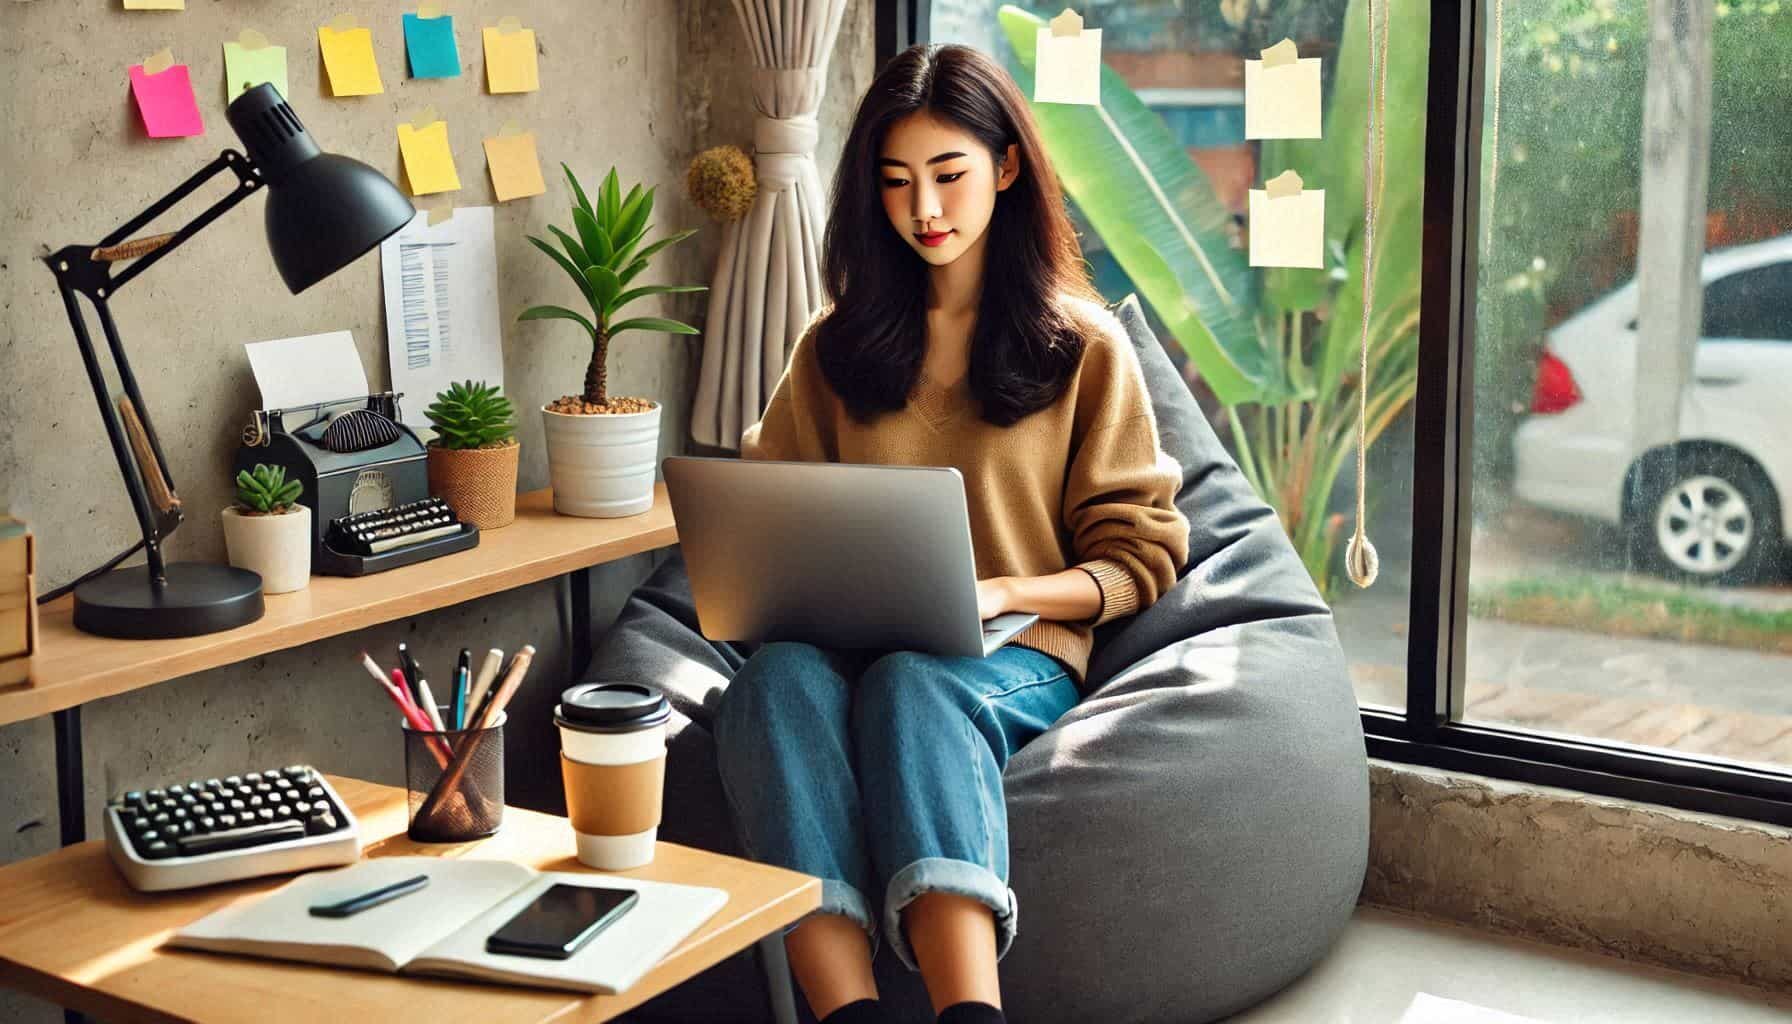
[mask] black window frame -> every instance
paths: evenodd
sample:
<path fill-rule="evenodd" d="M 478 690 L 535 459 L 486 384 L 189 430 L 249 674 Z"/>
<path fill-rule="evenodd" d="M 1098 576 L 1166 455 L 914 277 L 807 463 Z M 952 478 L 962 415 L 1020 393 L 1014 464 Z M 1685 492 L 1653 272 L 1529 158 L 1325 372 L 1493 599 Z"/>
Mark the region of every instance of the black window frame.
<path fill-rule="evenodd" d="M 1451 719 L 1465 704 L 1468 556 L 1472 502 L 1472 454 L 1475 294 L 1487 4 L 1478 0 L 1432 0 L 1429 44 L 1417 395 L 1414 406 L 1416 446 L 1413 471 L 1413 540 L 1406 707 L 1403 712 L 1363 706 L 1360 714 L 1369 757 L 1781 825 L 1792 826 L 1792 772 L 1620 746 L 1591 737 L 1564 737 Z M 930 0 L 876 0 L 878 66 L 901 49 L 929 38 Z"/>

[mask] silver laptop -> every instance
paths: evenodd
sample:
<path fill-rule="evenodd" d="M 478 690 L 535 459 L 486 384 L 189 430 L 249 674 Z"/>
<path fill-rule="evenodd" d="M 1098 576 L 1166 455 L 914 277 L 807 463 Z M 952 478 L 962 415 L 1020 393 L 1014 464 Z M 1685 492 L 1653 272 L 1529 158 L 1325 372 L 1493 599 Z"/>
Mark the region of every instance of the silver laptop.
<path fill-rule="evenodd" d="M 718 641 L 798 640 L 838 649 L 888 649 L 974 657 L 990 654 L 1040 617 L 1033 613 L 1010 613 L 980 622 L 976 602 L 976 574 L 963 479 L 956 468 L 749 460 L 722 457 L 668 456 L 663 471 L 703 636 Z"/>

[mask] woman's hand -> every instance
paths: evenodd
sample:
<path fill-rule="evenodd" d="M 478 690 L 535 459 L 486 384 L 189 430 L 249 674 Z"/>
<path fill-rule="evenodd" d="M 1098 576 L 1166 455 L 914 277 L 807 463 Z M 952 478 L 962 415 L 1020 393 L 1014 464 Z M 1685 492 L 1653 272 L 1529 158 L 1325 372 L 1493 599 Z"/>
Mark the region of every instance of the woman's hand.
<path fill-rule="evenodd" d="M 980 619 L 987 620 L 1001 614 L 1011 611 L 1012 592 L 1008 584 L 1008 577 L 997 577 L 977 582 L 977 591 L 978 611 Z"/>

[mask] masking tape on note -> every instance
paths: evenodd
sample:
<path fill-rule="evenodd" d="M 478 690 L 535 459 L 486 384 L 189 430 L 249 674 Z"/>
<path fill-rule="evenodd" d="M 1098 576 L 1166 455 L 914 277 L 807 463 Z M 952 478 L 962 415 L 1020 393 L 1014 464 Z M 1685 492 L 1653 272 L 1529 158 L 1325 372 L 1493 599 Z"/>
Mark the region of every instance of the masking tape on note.
<path fill-rule="evenodd" d="M 333 17 L 328 24 L 331 29 L 337 32 L 344 32 L 351 31 L 358 27 L 357 18 L 351 13 L 344 13 Z"/>
<path fill-rule="evenodd" d="M 523 27 L 521 20 L 515 16 L 505 16 L 498 21 L 497 30 L 501 34 L 508 35 L 521 31 Z"/>
<path fill-rule="evenodd" d="M 145 75 L 156 75 L 168 70 L 175 62 L 170 48 L 165 48 L 142 61 L 142 67 Z"/>
<path fill-rule="evenodd" d="M 264 49 L 270 45 L 268 38 L 261 32 L 252 28 L 244 28 L 236 41 L 243 50 L 248 51 Z"/>
<path fill-rule="evenodd" d="M 1261 51 L 1262 65 L 1264 69 L 1269 69 L 1282 66 L 1295 64 L 1300 57 L 1295 43 L 1290 38 L 1285 38 L 1276 44 Z"/>
<path fill-rule="evenodd" d="M 1290 168 L 1274 178 L 1267 180 L 1263 188 L 1269 199 L 1275 199 L 1298 195 L 1302 192 L 1304 184 L 1303 180 L 1298 173 Z"/>
<path fill-rule="evenodd" d="M 1071 9 L 1066 8 L 1049 22 L 1053 37 L 1079 37 L 1083 29 L 1083 18 Z"/>

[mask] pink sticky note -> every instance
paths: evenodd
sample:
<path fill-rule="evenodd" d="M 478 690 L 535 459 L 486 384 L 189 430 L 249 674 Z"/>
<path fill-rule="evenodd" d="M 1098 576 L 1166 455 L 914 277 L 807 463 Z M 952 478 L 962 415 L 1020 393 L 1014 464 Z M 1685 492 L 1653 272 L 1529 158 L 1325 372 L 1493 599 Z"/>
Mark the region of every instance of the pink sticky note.
<path fill-rule="evenodd" d="M 160 73 L 145 74 L 142 64 L 129 67 L 131 86 L 148 135 L 155 138 L 195 136 L 204 134 L 204 126 L 190 81 L 188 66 L 176 63 Z"/>

